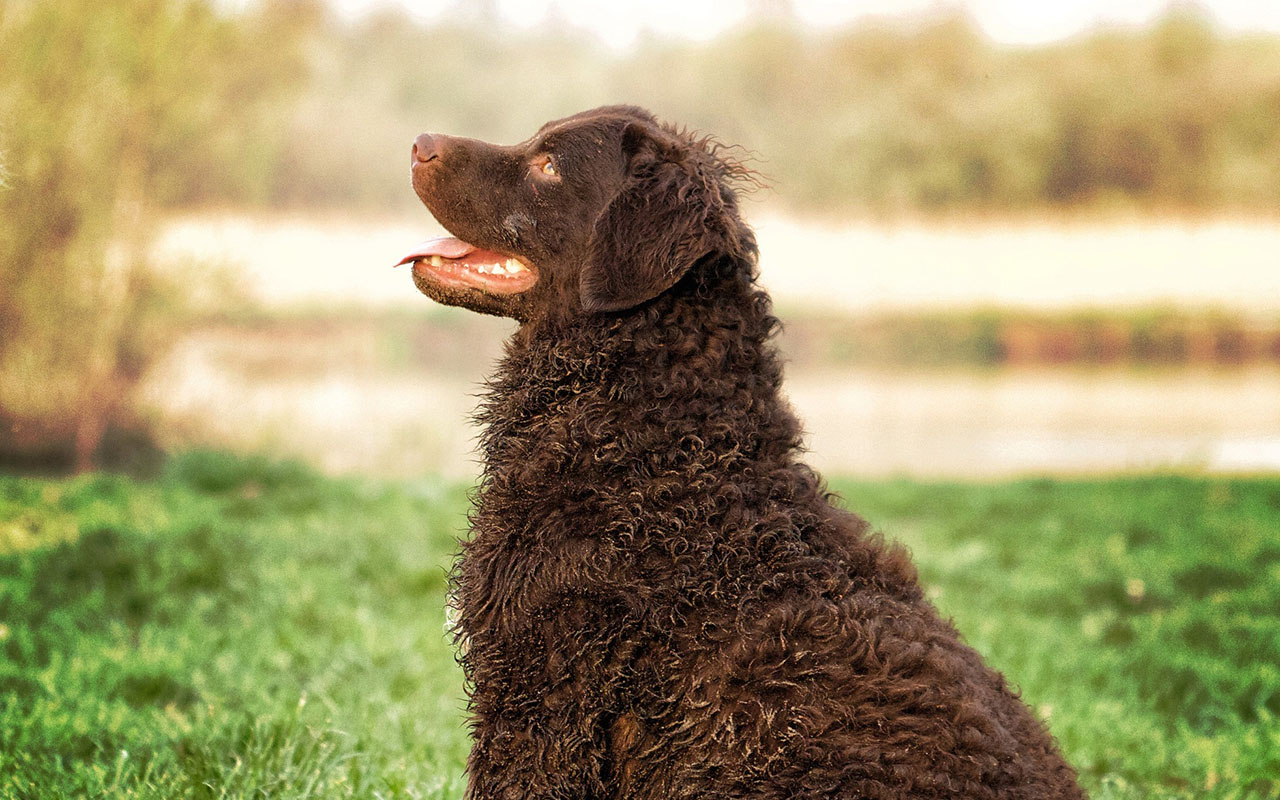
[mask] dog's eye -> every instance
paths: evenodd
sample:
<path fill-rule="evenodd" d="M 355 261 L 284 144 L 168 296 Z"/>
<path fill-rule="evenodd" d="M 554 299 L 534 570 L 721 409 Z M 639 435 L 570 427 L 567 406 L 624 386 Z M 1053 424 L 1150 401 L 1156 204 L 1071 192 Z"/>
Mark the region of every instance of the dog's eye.
<path fill-rule="evenodd" d="M 559 177 L 559 172 L 555 162 L 550 155 L 545 155 L 537 160 L 534 164 L 535 168 L 544 175 L 550 177 Z"/>

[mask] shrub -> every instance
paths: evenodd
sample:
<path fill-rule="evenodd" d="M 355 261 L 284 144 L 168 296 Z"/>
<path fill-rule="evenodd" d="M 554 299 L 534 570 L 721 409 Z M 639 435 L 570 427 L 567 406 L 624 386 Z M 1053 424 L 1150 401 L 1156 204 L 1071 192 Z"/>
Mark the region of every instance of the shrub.
<path fill-rule="evenodd" d="M 166 276 L 149 267 L 146 257 L 151 214 L 157 202 L 176 196 L 176 187 L 231 180 L 200 171 L 201 158 L 234 145 L 235 137 L 252 131 L 253 109 L 279 94 L 273 85 L 290 77 L 278 64 L 290 54 L 288 33 L 299 14 L 293 5 L 268 4 L 253 18 L 220 17 L 208 1 L 139 0 L 101 4 L 88 0 L 17 0 L 0 9 L 0 143 L 6 173 L 0 199 L 0 465 L 21 461 L 89 468 L 112 429 L 146 427 L 132 408 L 133 392 L 148 365 L 162 352 L 180 318 L 181 282 L 175 271 Z M 270 35 L 273 47 L 263 48 L 257 37 Z"/>

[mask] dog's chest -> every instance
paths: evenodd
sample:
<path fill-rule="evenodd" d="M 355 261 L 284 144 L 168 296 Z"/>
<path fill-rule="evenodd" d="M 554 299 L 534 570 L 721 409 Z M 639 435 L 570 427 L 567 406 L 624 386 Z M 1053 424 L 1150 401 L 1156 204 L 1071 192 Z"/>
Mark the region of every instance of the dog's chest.
<path fill-rule="evenodd" d="M 574 608 L 611 601 L 616 593 L 614 587 L 624 583 L 625 559 L 615 546 L 600 535 L 597 525 L 567 508 L 535 518 L 477 513 L 471 540 L 459 564 L 455 602 L 459 609 L 462 628 L 471 637 L 484 630 L 502 629 L 512 632 L 522 628 L 543 627 L 562 619 L 568 625 Z"/>

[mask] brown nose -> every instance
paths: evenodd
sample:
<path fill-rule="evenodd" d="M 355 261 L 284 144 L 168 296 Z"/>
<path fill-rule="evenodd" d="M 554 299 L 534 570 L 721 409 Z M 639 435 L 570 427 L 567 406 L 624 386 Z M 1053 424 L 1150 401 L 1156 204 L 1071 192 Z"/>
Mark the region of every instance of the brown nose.
<path fill-rule="evenodd" d="M 432 133 L 425 133 L 420 135 L 415 139 L 412 150 L 412 157 L 413 163 L 426 163 L 436 159 L 439 157 L 436 138 Z"/>

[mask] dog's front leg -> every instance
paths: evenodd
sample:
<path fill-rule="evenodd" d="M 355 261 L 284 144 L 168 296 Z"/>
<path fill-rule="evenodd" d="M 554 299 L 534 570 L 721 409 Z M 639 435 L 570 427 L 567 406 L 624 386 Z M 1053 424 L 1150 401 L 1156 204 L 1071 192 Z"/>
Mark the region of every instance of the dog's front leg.
<path fill-rule="evenodd" d="M 599 635 L 578 611 L 596 601 L 576 599 L 565 601 L 559 612 L 540 633 L 524 640 L 523 646 L 496 645 L 485 657 L 474 658 L 470 672 L 473 746 L 468 762 L 468 797 L 472 800 L 554 799 L 591 800 L 608 797 L 607 728 L 619 689 L 617 666 L 608 656 L 607 637 Z"/>
<path fill-rule="evenodd" d="M 531 720 L 512 718 L 476 720 L 485 727 L 482 734 L 479 729 L 468 761 L 468 800 L 595 800 L 604 796 L 601 774 L 602 754 L 582 727 L 582 721 L 565 718 L 552 725 L 547 719 Z"/>

